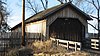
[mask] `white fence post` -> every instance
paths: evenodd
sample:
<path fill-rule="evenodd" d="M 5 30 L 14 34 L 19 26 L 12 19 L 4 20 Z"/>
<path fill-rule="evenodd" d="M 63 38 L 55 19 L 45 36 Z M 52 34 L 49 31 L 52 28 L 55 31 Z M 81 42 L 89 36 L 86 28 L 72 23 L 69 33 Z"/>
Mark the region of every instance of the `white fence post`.
<path fill-rule="evenodd" d="M 77 43 L 75 43 L 75 51 L 77 51 Z"/>
<path fill-rule="evenodd" d="M 69 50 L 69 42 L 67 42 L 67 50 Z"/>
<path fill-rule="evenodd" d="M 57 38 L 57 47 L 59 44 L 59 40 Z"/>

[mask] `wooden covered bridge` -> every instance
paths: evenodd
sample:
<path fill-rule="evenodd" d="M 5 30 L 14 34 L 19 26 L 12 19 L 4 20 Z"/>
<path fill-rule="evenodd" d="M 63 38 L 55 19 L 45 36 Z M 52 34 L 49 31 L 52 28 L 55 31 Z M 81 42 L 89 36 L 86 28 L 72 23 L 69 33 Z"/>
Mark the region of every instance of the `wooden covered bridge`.
<path fill-rule="evenodd" d="M 41 33 L 45 38 L 43 39 L 56 38 L 54 39 L 66 40 L 65 42 L 67 43 L 66 41 L 70 41 L 68 42 L 72 41 L 76 43 L 77 42 L 82 43 L 80 44 L 82 49 L 83 48 L 84 48 L 86 40 L 85 39 L 90 37 L 87 36 L 88 32 L 88 20 L 92 20 L 89 15 L 85 13 L 78 8 L 76 6 L 69 2 L 70 3 L 61 4 L 45 10 L 38 13 L 32 16 L 27 19 L 26 18 L 25 24 L 26 22 L 25 30 L 26 32 L 35 33 Z M 11 29 L 13 33 L 14 32 L 21 32 L 21 23 L 18 24 L 14 27 Z M 90 44 L 91 46 L 91 43 Z"/>

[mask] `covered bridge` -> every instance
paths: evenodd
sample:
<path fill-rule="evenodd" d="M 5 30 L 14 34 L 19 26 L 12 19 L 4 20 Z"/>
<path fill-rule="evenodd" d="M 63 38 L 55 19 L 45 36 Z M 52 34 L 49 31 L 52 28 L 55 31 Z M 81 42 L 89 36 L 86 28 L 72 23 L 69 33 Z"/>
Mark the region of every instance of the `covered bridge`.
<path fill-rule="evenodd" d="M 25 23 L 26 21 L 26 26 L 24 27 L 26 27 L 25 31 L 27 32 L 34 33 L 40 33 L 44 35 L 42 36 L 44 36 L 48 39 L 49 37 L 53 37 L 55 38 L 67 40 L 81 42 L 87 37 L 86 35 L 88 32 L 88 25 L 87 20 L 93 20 L 88 16 L 90 15 L 88 15 L 82 11 L 74 5 L 71 3 L 64 3 L 66 4 L 61 4 L 48 9 L 42 11 L 32 16 L 27 19 L 26 19 Z M 21 23 L 18 24 L 11 29 L 13 32 L 21 32 Z"/>

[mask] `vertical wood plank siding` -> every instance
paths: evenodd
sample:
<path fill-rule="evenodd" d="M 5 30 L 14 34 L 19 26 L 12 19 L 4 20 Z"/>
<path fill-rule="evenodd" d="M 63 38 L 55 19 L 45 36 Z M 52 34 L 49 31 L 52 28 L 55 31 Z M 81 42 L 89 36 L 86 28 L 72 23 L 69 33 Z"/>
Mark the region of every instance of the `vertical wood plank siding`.
<path fill-rule="evenodd" d="M 75 10 L 68 6 L 68 7 L 65 8 L 60 10 L 61 11 L 56 12 L 48 17 L 47 16 L 48 21 L 47 19 L 47 25 L 53 24 L 51 23 L 53 22 L 59 17 L 74 18 L 78 18 L 83 25 L 86 26 L 87 25 L 87 21 L 85 20 L 86 18 L 76 12 Z"/>

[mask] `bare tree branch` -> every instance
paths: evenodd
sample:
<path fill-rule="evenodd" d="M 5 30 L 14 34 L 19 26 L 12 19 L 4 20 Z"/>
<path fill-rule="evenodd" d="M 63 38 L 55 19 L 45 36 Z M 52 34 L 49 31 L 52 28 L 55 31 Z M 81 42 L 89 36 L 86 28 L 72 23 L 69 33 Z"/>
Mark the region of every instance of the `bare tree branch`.
<path fill-rule="evenodd" d="M 31 10 L 32 10 L 33 14 L 34 12 L 34 11 L 31 7 L 27 6 L 26 7 Z"/>
<path fill-rule="evenodd" d="M 88 23 L 88 24 L 98 31 L 98 29 L 90 23 Z"/>
<path fill-rule="evenodd" d="M 92 0 L 92 3 L 97 10 L 98 8 L 94 2 L 94 0 Z"/>
<path fill-rule="evenodd" d="M 31 2 L 31 0 L 27 0 L 26 7 L 27 8 L 30 10 L 32 10 L 32 12 L 35 12 L 37 14 L 41 9 L 40 8 L 42 8 L 45 10 L 48 8 L 48 0 L 40 0 L 37 2 L 36 0 L 32 0 Z M 38 2 L 41 2 L 42 4 L 42 7 L 41 6 L 41 4 L 38 4 Z M 33 3 L 33 1 L 34 1 L 34 2 Z"/>
<path fill-rule="evenodd" d="M 63 3 L 63 1 L 61 0 L 56 0 L 59 1 L 62 5 Z"/>
<path fill-rule="evenodd" d="M 98 21 L 98 18 L 94 16 L 90 15 L 91 17 L 97 19 Z"/>
<path fill-rule="evenodd" d="M 45 3 L 46 10 L 48 7 L 48 0 L 45 0 L 46 4 Z"/>
<path fill-rule="evenodd" d="M 94 0 L 92 0 L 92 2 L 96 9 L 98 9 L 98 8 L 94 2 Z"/>
<path fill-rule="evenodd" d="M 91 2 L 87 0 L 86 1 L 91 4 L 97 9 L 98 9 L 98 8 L 94 2 L 94 0 L 91 1 L 93 2 Z"/>
<path fill-rule="evenodd" d="M 97 0 L 98 6 L 98 10 L 100 5 L 99 3 L 99 0 Z"/>
<path fill-rule="evenodd" d="M 34 8 L 33 7 L 32 3 L 28 0 L 27 1 L 30 6 L 31 7 L 27 7 L 33 10 L 37 15 L 38 11 Z"/>
<path fill-rule="evenodd" d="M 44 9 L 46 10 L 45 4 L 44 4 L 43 0 L 40 0 L 42 4 Z M 44 0 L 46 1 L 47 1 L 48 0 Z M 46 2 L 46 3 L 47 3 L 48 2 Z"/>

